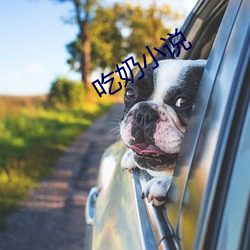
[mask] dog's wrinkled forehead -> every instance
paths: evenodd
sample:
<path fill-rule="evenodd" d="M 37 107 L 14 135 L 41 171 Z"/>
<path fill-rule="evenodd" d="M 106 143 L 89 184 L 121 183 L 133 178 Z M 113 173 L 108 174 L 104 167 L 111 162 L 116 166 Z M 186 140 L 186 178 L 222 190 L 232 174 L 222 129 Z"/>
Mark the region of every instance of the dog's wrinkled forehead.
<path fill-rule="evenodd" d="M 153 75 L 153 87 L 154 89 L 150 99 L 156 102 L 160 103 L 165 101 L 167 96 L 174 94 L 178 94 L 177 92 L 186 88 L 192 88 L 199 84 L 200 78 L 201 75 L 206 62 L 205 60 L 173 60 L 164 60 L 159 62 L 159 66 L 155 71 Z"/>

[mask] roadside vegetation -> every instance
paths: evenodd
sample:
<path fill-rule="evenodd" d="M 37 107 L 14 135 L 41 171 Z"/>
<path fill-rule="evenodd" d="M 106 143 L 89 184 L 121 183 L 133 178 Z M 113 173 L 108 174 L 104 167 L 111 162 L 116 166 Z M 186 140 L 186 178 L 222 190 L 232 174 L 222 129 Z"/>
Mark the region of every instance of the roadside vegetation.
<path fill-rule="evenodd" d="M 48 98 L 48 96 L 24 97 L 4 96 L 0 96 L 0 230 L 5 228 L 4 219 L 9 212 L 15 211 L 28 196 L 28 192 L 42 176 L 49 175 L 52 171 L 52 166 L 55 164 L 58 157 L 72 140 L 92 124 L 94 120 L 111 106 L 113 100 L 107 99 L 102 99 L 89 102 L 83 99 L 80 101 L 76 102 L 71 98 L 79 98 L 76 91 L 72 90 L 73 83 L 69 83 L 65 80 L 59 79 L 59 89 L 65 88 L 68 99 L 64 99 L 66 103 L 57 99 L 57 91 L 62 100 L 63 94 L 58 90 L 56 84 L 52 84 L 52 89 L 49 96 L 54 98 Z M 82 99 L 82 92 L 78 91 Z M 69 93 L 73 94 L 69 98 Z M 80 86 L 75 85 L 76 89 Z"/>
<path fill-rule="evenodd" d="M 5 228 L 4 221 L 6 214 L 17 209 L 28 196 L 28 192 L 42 176 L 50 174 L 58 156 L 73 139 L 92 124 L 94 120 L 111 106 L 113 102 L 122 100 L 124 89 L 113 95 L 104 95 L 100 98 L 90 83 L 91 75 L 95 70 L 100 80 L 108 79 L 109 72 L 111 72 L 110 79 L 114 77 L 113 92 L 119 88 L 119 82 L 124 86 L 126 78 L 122 78 L 119 71 L 114 69 L 126 65 L 121 63 L 133 54 L 135 61 L 143 65 L 145 54 L 147 63 L 151 62 L 153 58 L 148 52 L 145 46 L 149 46 L 155 55 L 154 47 L 160 48 L 162 42 L 161 38 L 167 38 L 171 29 L 164 24 L 169 20 L 178 20 L 181 16 L 177 13 L 172 11 L 169 5 L 157 6 L 154 2 L 146 8 L 140 3 L 136 5 L 118 4 L 104 6 L 97 0 L 84 1 L 62 0 L 52 0 L 59 3 L 71 2 L 73 8 L 66 23 L 77 24 L 79 31 L 73 41 L 66 45 L 69 56 L 68 63 L 73 71 L 81 73 L 81 82 L 73 82 L 65 78 L 56 79 L 51 86 L 50 92 L 46 96 L 26 97 L 0 96 L 0 230 Z M 107 90 L 111 81 L 104 86 Z"/>

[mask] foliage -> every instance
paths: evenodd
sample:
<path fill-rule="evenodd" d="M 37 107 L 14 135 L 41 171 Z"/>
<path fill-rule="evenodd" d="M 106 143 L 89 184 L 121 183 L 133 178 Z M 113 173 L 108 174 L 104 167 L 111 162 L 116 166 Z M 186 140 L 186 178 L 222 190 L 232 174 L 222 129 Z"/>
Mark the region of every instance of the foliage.
<path fill-rule="evenodd" d="M 100 5 L 96 8 L 94 17 L 90 25 L 90 30 L 92 67 L 90 68 L 93 70 L 97 68 L 115 70 L 115 65 L 121 63 L 128 55 L 132 53 L 136 55 L 138 61 L 142 62 L 142 55 L 145 53 L 151 62 L 152 59 L 145 48 L 147 45 L 152 48 L 153 53 L 154 52 L 153 47 L 159 48 L 162 42 L 159 37 L 167 38 L 167 33 L 171 31 L 165 27 L 164 22 L 167 18 L 172 15 L 169 5 L 164 5 L 160 8 L 154 5 L 151 6 L 144 10 L 142 6 L 133 6 L 126 4 L 118 4 L 108 7 L 104 7 Z M 81 48 L 81 43 L 79 35 L 76 40 L 67 45 L 67 49 L 70 55 L 70 59 L 68 61 L 72 69 L 80 70 Z"/>
<path fill-rule="evenodd" d="M 102 7 L 104 6 L 99 5 L 95 12 L 95 18 L 92 23 L 90 27 L 91 42 L 92 52 L 91 56 L 92 58 L 92 69 L 99 67 L 103 70 L 107 68 L 111 68 L 115 69 L 115 65 L 121 62 L 122 58 L 124 58 L 126 54 L 125 46 L 124 41 L 124 37 L 122 36 L 121 27 L 118 26 L 118 24 L 121 19 L 122 10 L 119 4 L 106 8 Z"/>
<path fill-rule="evenodd" d="M 83 86 L 80 82 L 75 82 L 66 78 L 58 78 L 52 83 L 48 97 L 49 102 L 52 106 L 57 107 L 63 107 L 61 106 L 68 107 L 81 107 L 85 99 L 85 92 Z"/>
<path fill-rule="evenodd" d="M 94 119 L 106 110 L 110 106 L 102 106 L 95 104 L 84 103 L 84 108 L 69 108 L 53 109 L 48 107 L 45 109 L 42 102 L 38 104 L 35 97 L 33 104 L 31 98 L 18 98 L 14 101 L 15 97 L 11 97 L 11 101 L 7 98 L 0 97 L 0 185 L 0 229 L 4 229 L 4 218 L 6 214 L 16 209 L 20 204 L 20 202 L 27 198 L 29 189 L 34 186 L 37 180 L 42 176 L 49 174 L 59 155 L 72 140 L 80 133 L 90 126 Z M 25 103 L 20 109 L 20 103 Z"/>
<path fill-rule="evenodd" d="M 137 61 L 142 62 L 143 60 L 142 56 L 145 52 L 148 60 L 147 62 L 151 62 L 152 58 L 145 47 L 148 46 L 155 55 L 156 53 L 153 49 L 154 47 L 159 48 L 162 43 L 161 37 L 165 39 L 170 31 L 170 29 L 166 28 L 164 24 L 164 19 L 171 15 L 170 6 L 168 5 L 162 5 L 161 8 L 153 5 L 146 9 L 144 9 L 140 6 L 132 7 L 127 4 L 126 10 L 125 21 L 125 25 L 130 29 L 130 33 L 127 39 L 127 53 L 133 53 L 136 55 Z"/>

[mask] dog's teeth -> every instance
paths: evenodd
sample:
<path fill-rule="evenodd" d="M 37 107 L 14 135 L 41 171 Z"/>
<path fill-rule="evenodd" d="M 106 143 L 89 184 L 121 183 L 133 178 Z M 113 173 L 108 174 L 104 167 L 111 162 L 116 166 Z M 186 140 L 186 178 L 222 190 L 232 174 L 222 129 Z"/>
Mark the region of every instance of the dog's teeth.
<path fill-rule="evenodd" d="M 153 154 L 150 156 L 155 157 L 157 157 L 161 155 L 159 154 Z"/>

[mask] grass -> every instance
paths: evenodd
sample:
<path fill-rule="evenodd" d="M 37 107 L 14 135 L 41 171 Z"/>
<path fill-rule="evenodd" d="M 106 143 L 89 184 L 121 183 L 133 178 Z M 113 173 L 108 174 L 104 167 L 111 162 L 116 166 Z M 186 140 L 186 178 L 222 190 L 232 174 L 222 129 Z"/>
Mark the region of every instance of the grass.
<path fill-rule="evenodd" d="M 45 108 L 44 104 L 46 97 L 38 97 L 34 98 L 28 97 L 6 97 L 0 96 L 0 229 L 5 229 L 6 226 L 4 222 L 7 214 L 17 209 L 22 201 L 28 197 L 28 192 L 42 176 L 50 174 L 52 167 L 56 162 L 59 155 L 74 138 L 91 125 L 94 120 L 107 109 L 111 105 L 85 104 L 84 108 L 72 109 L 63 108 L 59 109 Z"/>

